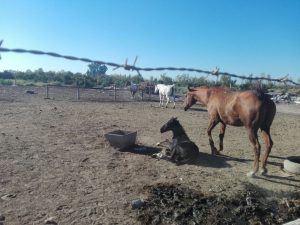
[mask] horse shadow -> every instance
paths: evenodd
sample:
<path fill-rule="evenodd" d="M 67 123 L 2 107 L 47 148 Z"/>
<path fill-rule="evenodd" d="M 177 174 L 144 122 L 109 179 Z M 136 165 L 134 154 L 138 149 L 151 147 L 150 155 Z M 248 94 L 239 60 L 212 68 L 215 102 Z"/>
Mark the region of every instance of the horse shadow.
<path fill-rule="evenodd" d="M 187 164 L 199 166 L 203 167 L 222 168 L 230 168 L 233 166 L 228 162 L 233 161 L 243 163 L 247 163 L 245 162 L 250 161 L 252 160 L 238 158 L 225 155 L 214 155 L 203 152 L 199 152 L 198 157 L 192 162 Z"/>
<path fill-rule="evenodd" d="M 264 176 L 260 176 L 256 177 L 258 179 L 269 182 L 276 184 L 288 186 L 298 188 L 300 188 L 300 180 L 296 178 L 298 177 L 295 175 L 291 175 L 291 177 L 288 176 L 288 177 L 277 175 L 271 175 L 265 174 Z"/>
<path fill-rule="evenodd" d="M 199 152 L 198 156 L 197 157 L 193 162 L 186 163 L 184 164 L 191 165 L 202 167 L 223 168 L 228 168 L 233 167 L 227 162 L 232 161 L 244 163 L 245 163 L 252 160 L 238 158 L 224 155 L 213 155 L 203 152 Z M 163 148 L 159 147 L 148 146 L 140 144 L 136 144 L 134 145 L 122 150 L 122 152 L 129 152 L 134 154 L 145 155 L 150 157 L 153 158 L 153 154 L 161 153 L 162 149 Z M 165 159 L 156 159 L 159 160 L 167 160 Z M 178 164 L 179 167 L 182 164 Z M 170 163 L 172 163 L 171 160 Z"/>
<path fill-rule="evenodd" d="M 122 152 L 128 152 L 141 155 L 145 155 L 152 156 L 154 154 L 161 152 L 161 148 L 151 146 L 147 146 L 139 144 L 135 144 L 127 148 L 122 150 Z"/>
<path fill-rule="evenodd" d="M 191 111 L 207 112 L 207 109 L 198 107 L 194 107 L 189 109 Z"/>

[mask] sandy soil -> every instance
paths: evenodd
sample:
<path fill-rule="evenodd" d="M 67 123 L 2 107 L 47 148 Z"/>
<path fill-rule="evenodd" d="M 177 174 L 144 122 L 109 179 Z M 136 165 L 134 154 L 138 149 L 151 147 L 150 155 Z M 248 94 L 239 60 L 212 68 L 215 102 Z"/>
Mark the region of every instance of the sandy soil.
<path fill-rule="evenodd" d="M 36 89 L 37 94 L 25 94 L 26 88 L 10 88 L 0 87 L 0 215 L 5 216 L 5 225 L 18 224 L 44 224 L 47 218 L 59 224 L 138 224 L 136 211 L 131 209 L 130 202 L 135 199 L 147 198 L 147 187 L 162 184 L 171 184 L 207 194 L 222 195 L 220 194 L 232 195 L 244 188 L 245 184 L 250 183 L 276 196 L 282 193 L 300 191 L 300 176 L 288 176 L 280 170 L 285 156 L 300 155 L 300 113 L 296 107 L 291 115 L 284 106 L 280 106 L 271 129 L 274 146 L 268 161 L 268 175 L 252 179 L 246 178 L 246 173 L 252 168 L 253 152 L 244 128 L 228 127 L 225 135 L 223 156 L 217 157 L 211 156 L 206 130 L 208 122 L 208 113 L 197 108 L 184 112 L 179 103 L 176 109 L 165 109 L 156 107 L 158 102 L 97 102 L 84 100 L 79 101 L 44 99 L 44 89 Z M 172 115 L 177 117 L 190 137 L 199 147 L 201 154 L 196 164 L 177 166 L 167 161 L 155 159 L 138 149 L 132 149 L 132 152 L 121 152 L 112 148 L 105 139 L 104 134 L 117 129 L 134 130 L 138 132 L 137 144 L 146 147 L 154 147 L 157 142 L 171 137 L 171 133 L 160 134 L 159 129 Z M 217 144 L 218 128 L 213 132 Z"/>

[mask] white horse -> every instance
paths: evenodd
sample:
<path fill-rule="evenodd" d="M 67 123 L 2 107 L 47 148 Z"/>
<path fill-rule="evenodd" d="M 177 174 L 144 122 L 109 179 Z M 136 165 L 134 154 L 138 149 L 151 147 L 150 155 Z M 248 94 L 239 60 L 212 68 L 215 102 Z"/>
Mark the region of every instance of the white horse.
<path fill-rule="evenodd" d="M 160 102 L 159 107 L 163 106 L 163 103 L 165 96 L 167 100 L 165 106 L 167 109 L 167 106 L 170 100 L 170 96 L 174 97 L 173 98 L 173 104 L 174 102 L 173 108 L 175 108 L 175 86 L 174 84 L 172 85 L 156 84 L 155 87 L 154 93 L 155 93 L 159 92 Z"/>

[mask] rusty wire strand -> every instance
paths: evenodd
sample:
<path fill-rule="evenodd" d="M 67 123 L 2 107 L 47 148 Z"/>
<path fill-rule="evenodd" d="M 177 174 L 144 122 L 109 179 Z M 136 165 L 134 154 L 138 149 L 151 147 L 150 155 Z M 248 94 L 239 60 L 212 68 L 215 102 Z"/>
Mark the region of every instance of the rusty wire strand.
<path fill-rule="evenodd" d="M 97 60 L 93 60 L 86 58 L 78 58 L 78 57 L 62 55 L 57 53 L 40 51 L 38 50 L 31 50 L 19 49 L 21 48 L 14 49 L 4 48 L 0 46 L 0 52 L 6 52 L 25 53 L 29 53 L 37 55 L 48 55 L 53 57 L 64 58 L 70 60 L 75 60 L 90 63 L 94 63 L 101 64 L 117 68 L 124 68 L 125 70 L 129 70 L 136 71 L 139 75 L 141 70 L 142 71 L 162 71 L 166 70 L 171 71 L 182 71 L 202 73 L 209 75 L 220 76 L 218 75 L 223 75 L 227 76 L 241 79 L 254 80 L 263 80 L 283 83 L 286 84 L 290 83 L 295 85 L 299 85 L 300 87 L 300 84 L 293 81 L 289 79 L 285 76 L 281 78 L 276 79 L 263 77 L 259 77 L 243 76 L 225 72 L 220 72 L 218 67 L 212 71 L 203 70 L 199 69 L 189 68 L 180 67 L 182 68 L 174 67 L 158 67 L 154 68 L 148 67 L 141 68 L 143 67 L 136 67 L 134 62 L 134 65 L 128 65 L 126 60 L 125 64 L 119 64 L 111 62 L 106 62 Z"/>

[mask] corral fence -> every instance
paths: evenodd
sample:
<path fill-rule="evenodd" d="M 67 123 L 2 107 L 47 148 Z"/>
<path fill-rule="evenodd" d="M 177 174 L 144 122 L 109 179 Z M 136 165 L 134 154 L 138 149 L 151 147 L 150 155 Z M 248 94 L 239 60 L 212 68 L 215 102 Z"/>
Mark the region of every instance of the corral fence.
<path fill-rule="evenodd" d="M 90 87 L 92 88 L 73 86 L 66 86 L 49 84 L 44 86 L 32 86 L 18 85 L 16 81 L 12 85 L 0 85 L 0 101 L 13 101 L 20 98 L 25 97 L 37 98 L 44 99 L 48 99 L 62 101 L 84 101 L 107 102 L 159 102 L 159 95 L 154 93 L 154 86 L 150 86 L 139 88 L 133 98 L 130 91 L 130 87 L 126 87 L 120 88 L 113 85 L 109 87 Z M 183 96 L 176 93 L 175 98 L 176 102 L 180 102 L 183 101 Z"/>
<path fill-rule="evenodd" d="M 45 98 L 48 99 L 71 100 L 77 100 L 77 101 L 81 100 L 102 101 L 125 101 L 123 102 L 130 101 L 157 101 L 159 96 L 153 93 L 154 87 L 150 87 L 146 89 L 139 89 L 135 94 L 133 98 L 129 87 L 119 88 L 114 85 L 107 87 L 102 88 L 98 87 L 86 88 L 87 87 L 69 86 L 51 85 L 47 85 L 43 88 L 45 88 Z"/>

